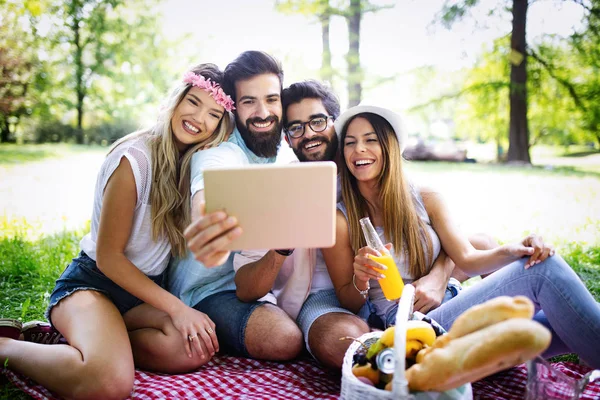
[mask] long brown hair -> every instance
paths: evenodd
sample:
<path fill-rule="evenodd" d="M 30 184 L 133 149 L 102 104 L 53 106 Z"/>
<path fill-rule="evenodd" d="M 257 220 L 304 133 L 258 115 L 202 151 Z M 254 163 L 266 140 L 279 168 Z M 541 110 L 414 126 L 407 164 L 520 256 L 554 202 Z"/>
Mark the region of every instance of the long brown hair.
<path fill-rule="evenodd" d="M 171 245 L 171 255 L 183 258 L 186 252 L 185 239 L 183 235 L 184 230 L 191 220 L 190 165 L 192 156 L 196 151 L 216 146 L 227 139 L 233 128 L 233 116 L 226 110 L 214 133 L 207 140 L 192 146 L 181 155 L 175 143 L 171 124 L 171 120 L 177 107 L 192 87 L 189 83 L 179 82 L 173 90 L 162 107 L 156 124 L 148 129 L 135 132 L 121 139 L 113 145 L 113 149 L 121 143 L 142 136 L 147 136 L 151 152 L 152 162 L 152 182 L 150 194 L 150 201 L 152 217 L 152 237 L 155 241 L 163 235 L 167 237 Z M 221 85 L 223 81 L 223 74 L 216 65 L 207 63 L 195 66 L 191 71 Z"/>
<path fill-rule="evenodd" d="M 385 237 L 392 242 L 394 252 L 398 255 L 404 253 L 409 264 L 409 271 L 414 280 L 428 274 L 432 262 L 431 258 L 433 253 L 431 239 L 427 233 L 425 223 L 419 216 L 416 210 L 411 189 L 403 172 L 401 151 L 397 136 L 389 122 L 381 116 L 371 113 L 360 113 L 348 120 L 343 128 L 341 136 L 341 147 L 342 155 L 345 144 L 345 138 L 349 124 L 356 118 L 364 118 L 372 125 L 382 149 L 382 168 L 378 179 L 379 195 L 378 199 L 381 203 L 381 208 L 383 212 L 384 230 Z M 355 252 L 366 245 L 361 229 L 359 220 L 367 215 L 371 217 L 368 202 L 362 195 L 359 190 L 357 181 L 344 161 L 341 168 L 342 197 L 347 210 L 351 242 L 352 247 Z M 428 250 L 425 254 L 425 245 Z"/>

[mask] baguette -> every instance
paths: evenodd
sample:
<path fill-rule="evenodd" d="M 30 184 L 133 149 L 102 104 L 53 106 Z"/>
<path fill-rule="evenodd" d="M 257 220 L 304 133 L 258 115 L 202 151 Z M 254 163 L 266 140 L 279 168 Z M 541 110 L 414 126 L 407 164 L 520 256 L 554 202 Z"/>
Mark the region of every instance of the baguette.
<path fill-rule="evenodd" d="M 458 338 L 486 327 L 511 318 L 521 318 L 532 319 L 534 314 L 534 305 L 526 296 L 517 296 L 513 297 L 505 296 L 501 296 L 487 301 L 481 304 L 471 307 L 456 319 L 448 332 L 448 336 L 447 340 Z"/>
<path fill-rule="evenodd" d="M 540 354 L 549 346 L 551 339 L 551 333 L 541 324 L 526 318 L 511 318 L 457 338 L 448 341 L 444 347 L 433 348 L 423 358 L 422 362 L 411 366 L 406 372 L 409 388 L 413 391 L 444 391 L 458 387 L 466 383 L 475 381 L 502 370 L 522 363 Z"/>

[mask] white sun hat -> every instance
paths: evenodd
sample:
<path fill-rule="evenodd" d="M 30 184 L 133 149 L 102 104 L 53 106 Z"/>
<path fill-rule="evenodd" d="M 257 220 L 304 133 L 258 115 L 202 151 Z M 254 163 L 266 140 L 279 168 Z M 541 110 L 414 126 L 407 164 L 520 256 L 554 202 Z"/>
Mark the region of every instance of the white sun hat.
<path fill-rule="evenodd" d="M 386 120 L 391 126 L 395 132 L 400 146 L 400 150 L 403 151 L 406 145 L 407 137 L 407 133 L 401 118 L 400 115 L 386 108 L 372 105 L 362 104 L 350 108 L 345 111 L 335 120 L 334 125 L 337 136 L 341 140 L 342 131 L 348 120 L 358 114 L 365 113 L 372 113 L 380 116 Z"/>

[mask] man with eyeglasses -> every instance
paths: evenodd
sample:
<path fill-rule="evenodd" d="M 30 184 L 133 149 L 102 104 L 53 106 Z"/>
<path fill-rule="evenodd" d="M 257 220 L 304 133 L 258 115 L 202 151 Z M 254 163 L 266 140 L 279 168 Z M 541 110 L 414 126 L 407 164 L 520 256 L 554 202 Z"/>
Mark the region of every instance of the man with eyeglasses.
<path fill-rule="evenodd" d="M 238 296 L 245 301 L 252 301 L 264 296 L 275 295 L 278 304 L 298 325 L 303 334 L 306 349 L 319 361 L 326 366 L 341 368 L 344 355 L 351 341 L 340 341 L 340 337 L 357 337 L 369 331 L 368 325 L 354 314 L 342 307 L 338 300 L 320 249 L 290 249 L 288 258 L 281 260 L 271 252 L 247 251 L 236 254 L 234 259 L 235 277 Z M 338 100 L 329 88 L 316 81 L 305 81 L 293 84 L 282 92 L 283 123 L 286 138 L 300 162 L 321 161 L 337 161 L 338 140 L 334 130 L 333 122 L 340 112 Z M 272 285 L 258 290 L 256 283 L 259 276 L 261 280 L 268 280 Z"/>

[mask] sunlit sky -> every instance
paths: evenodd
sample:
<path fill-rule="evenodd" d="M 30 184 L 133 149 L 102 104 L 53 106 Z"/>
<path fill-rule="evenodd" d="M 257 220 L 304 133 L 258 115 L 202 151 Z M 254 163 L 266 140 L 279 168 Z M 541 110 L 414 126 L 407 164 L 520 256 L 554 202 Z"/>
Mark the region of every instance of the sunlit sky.
<path fill-rule="evenodd" d="M 458 69 L 472 65 L 485 47 L 491 45 L 492 41 L 510 31 L 510 15 L 505 12 L 489 17 L 487 13 L 504 0 L 481 0 L 480 5 L 473 10 L 474 17 L 467 17 L 449 30 L 435 22 L 437 13 L 442 9 L 445 0 L 400 0 L 396 1 L 372 0 L 376 4 L 395 4 L 394 8 L 364 15 L 361 28 L 361 63 L 366 75 L 363 98 L 372 103 L 378 101 L 382 94 L 396 105 L 392 108 L 402 110 L 414 104 L 409 93 L 411 78 L 407 72 L 419 66 L 432 65 L 450 74 Z M 164 31 L 172 39 L 189 33 L 193 41 L 180 43 L 197 56 L 196 62 L 212 62 L 223 68 L 241 52 L 252 49 L 265 50 L 282 61 L 285 73 L 284 87 L 301 79 L 317 78 L 321 60 L 321 30 L 316 18 L 297 15 L 285 15 L 275 10 L 275 0 L 210 0 L 168 0 L 161 6 L 164 16 Z M 534 42 L 543 34 L 557 34 L 566 36 L 579 26 L 583 15 L 581 7 L 569 2 L 554 0 L 539 0 L 530 5 L 528 16 L 528 42 Z M 331 27 L 331 44 L 334 68 L 345 74 L 345 57 L 348 47 L 347 22 L 341 17 L 333 17 Z M 395 82 L 385 84 L 387 88 L 371 88 L 375 78 L 396 76 Z M 341 79 L 333 84 L 344 106 L 347 96 Z"/>

